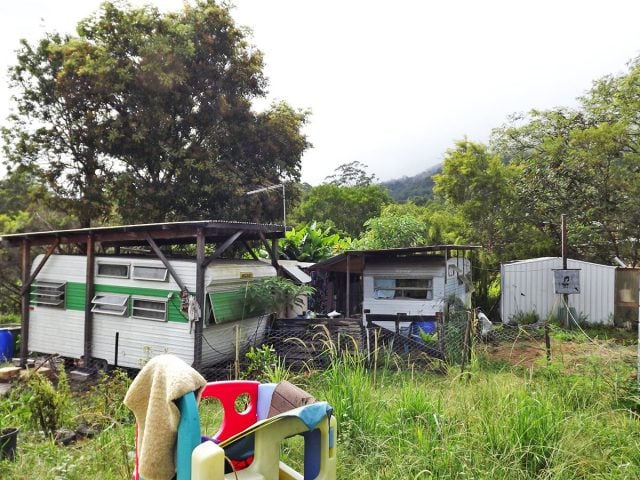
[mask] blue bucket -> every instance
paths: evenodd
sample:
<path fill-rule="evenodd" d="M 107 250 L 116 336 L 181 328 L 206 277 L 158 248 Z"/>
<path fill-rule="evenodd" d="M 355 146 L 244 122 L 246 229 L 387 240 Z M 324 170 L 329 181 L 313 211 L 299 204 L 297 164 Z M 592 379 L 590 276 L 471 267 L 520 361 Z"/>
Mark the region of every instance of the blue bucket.
<path fill-rule="evenodd" d="M 14 341 L 13 336 L 9 330 L 0 330 L 0 362 L 4 362 L 11 361 L 13 357 L 14 351 Z"/>
<path fill-rule="evenodd" d="M 419 322 L 414 322 L 415 334 L 419 335 L 420 334 L 420 330 L 425 333 L 432 334 L 436 332 L 436 322 L 434 321 L 421 321 Z"/>

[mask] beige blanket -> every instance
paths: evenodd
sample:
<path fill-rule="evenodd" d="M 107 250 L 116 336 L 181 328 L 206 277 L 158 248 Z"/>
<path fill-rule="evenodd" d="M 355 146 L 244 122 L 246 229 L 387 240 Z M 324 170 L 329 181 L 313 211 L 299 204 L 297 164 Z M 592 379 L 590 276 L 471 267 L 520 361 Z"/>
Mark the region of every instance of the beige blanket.
<path fill-rule="evenodd" d="M 175 475 L 175 444 L 180 416 L 175 401 L 188 392 L 200 390 L 207 381 L 194 369 L 174 355 L 160 355 L 151 359 L 138 374 L 132 383 L 123 402 L 134 413 L 138 426 L 138 450 L 139 474 L 146 480 L 169 480 Z"/>

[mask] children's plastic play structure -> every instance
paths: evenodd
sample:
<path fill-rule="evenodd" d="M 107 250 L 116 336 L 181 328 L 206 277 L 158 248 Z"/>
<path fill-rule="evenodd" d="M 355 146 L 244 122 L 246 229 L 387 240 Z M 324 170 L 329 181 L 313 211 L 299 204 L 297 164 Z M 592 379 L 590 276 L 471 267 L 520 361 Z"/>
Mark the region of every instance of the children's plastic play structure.
<path fill-rule="evenodd" d="M 273 383 L 262 384 L 254 381 L 224 381 L 207 383 L 201 391 L 198 399 L 195 392 L 188 392 L 176 401 L 180 414 L 175 447 L 176 480 L 336 480 L 336 420 L 329 405 L 325 402 L 315 402 L 282 412 L 282 395 L 273 392 L 287 392 Z M 218 399 L 222 406 L 224 414 L 219 430 L 212 438 L 202 437 L 198 400 L 212 397 Z M 298 472 L 280 460 L 281 441 L 295 435 L 301 435 L 304 440 L 304 464 L 302 472 Z M 133 480 L 144 480 L 138 473 L 138 454 Z M 244 410 L 238 411 L 239 398 L 246 406 Z M 278 408 L 273 409 L 276 395 L 280 403 Z M 300 401 L 294 398 L 290 402 L 293 407 Z M 146 422 L 149 429 L 150 418 L 146 417 Z"/>

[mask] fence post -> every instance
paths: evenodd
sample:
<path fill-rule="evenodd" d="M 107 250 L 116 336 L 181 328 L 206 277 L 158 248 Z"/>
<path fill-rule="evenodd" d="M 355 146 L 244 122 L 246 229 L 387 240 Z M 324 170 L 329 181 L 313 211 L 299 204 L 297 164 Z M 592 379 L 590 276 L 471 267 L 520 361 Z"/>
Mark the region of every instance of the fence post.
<path fill-rule="evenodd" d="M 549 321 L 547 320 L 545 324 L 544 332 L 546 351 L 546 357 L 548 364 L 551 360 L 551 349 L 550 336 L 550 332 Z"/>
<path fill-rule="evenodd" d="M 371 366 L 372 362 L 372 349 L 371 332 L 373 325 L 373 324 L 369 318 L 367 318 L 366 323 L 365 329 L 366 339 L 367 359 L 369 367 Z"/>
<path fill-rule="evenodd" d="M 471 356 L 470 342 L 471 332 L 471 325 L 472 319 L 471 312 L 467 312 L 467 320 L 463 337 L 461 369 L 461 373 L 464 373 L 466 364 L 468 362 L 470 362 Z"/>
<path fill-rule="evenodd" d="M 444 316 L 443 312 L 436 312 L 437 337 L 438 343 L 438 349 L 439 349 L 443 359 L 446 363 L 445 348 L 445 339 Z"/>

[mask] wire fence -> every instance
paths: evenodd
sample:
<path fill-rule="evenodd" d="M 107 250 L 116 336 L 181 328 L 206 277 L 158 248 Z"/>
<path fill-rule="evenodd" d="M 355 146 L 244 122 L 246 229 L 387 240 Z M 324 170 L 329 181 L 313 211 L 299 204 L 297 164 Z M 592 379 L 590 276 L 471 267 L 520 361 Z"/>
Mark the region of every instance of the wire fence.
<path fill-rule="evenodd" d="M 532 367 L 536 362 L 549 361 L 556 355 L 563 355 L 569 346 L 574 350 L 577 343 L 590 344 L 599 352 L 616 355 L 620 353 L 615 345 L 592 338 L 577 323 L 571 329 L 561 328 L 548 322 L 540 322 L 529 325 L 507 325 L 490 322 L 475 310 L 456 310 L 445 314 L 409 322 L 400 317 L 390 322 L 365 321 L 361 318 L 274 320 L 267 329 L 264 338 L 242 346 L 232 361 L 207 369 L 207 377 L 213 379 L 236 378 L 249 368 L 251 361 L 245 353 L 250 349 L 269 348 L 279 367 L 290 372 L 299 372 L 325 369 L 334 359 L 349 355 L 362 359 L 370 366 L 390 366 L 396 369 L 426 369 L 433 370 L 451 368 L 467 369 L 473 360 L 481 359 L 518 366 Z M 629 361 L 630 348 L 624 351 L 625 361 Z"/>
<path fill-rule="evenodd" d="M 471 355 L 467 353 L 472 343 L 472 332 L 467 311 L 452 312 L 446 316 L 428 317 L 417 321 L 406 321 L 401 316 L 390 322 L 366 322 L 361 318 L 319 319 L 279 319 L 272 322 L 267 329 L 263 339 L 237 345 L 234 359 L 225 363 L 206 368 L 205 376 L 210 379 L 236 378 L 250 370 L 252 361 L 246 353 L 254 349 L 271 349 L 279 366 L 293 372 L 325 369 L 335 359 L 348 355 L 363 361 L 370 366 L 391 366 L 396 369 L 441 369 L 446 364 L 459 364 Z"/>

